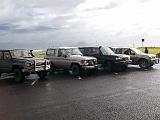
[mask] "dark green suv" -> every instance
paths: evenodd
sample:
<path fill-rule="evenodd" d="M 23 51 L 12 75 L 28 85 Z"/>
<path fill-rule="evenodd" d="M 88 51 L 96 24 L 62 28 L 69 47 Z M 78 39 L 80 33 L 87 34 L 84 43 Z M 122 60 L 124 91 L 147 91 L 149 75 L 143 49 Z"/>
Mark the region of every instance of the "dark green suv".
<path fill-rule="evenodd" d="M 32 73 L 37 73 L 40 78 L 45 78 L 45 77 L 47 74 L 47 70 L 50 69 L 50 64 L 48 60 L 35 58 L 32 56 L 28 50 L 21 49 L 18 49 L 14 50 L 0 50 L 0 77 L 2 73 L 13 73 L 15 82 L 20 82 L 24 80 L 25 76 L 29 76 L 31 72 Z"/>
<path fill-rule="evenodd" d="M 99 46 L 101 47 L 81 47 L 79 48 L 80 50 L 83 54 L 83 55 L 88 56 L 92 56 L 98 59 L 97 60 L 97 61 L 100 67 L 104 68 L 105 70 L 109 72 L 114 71 L 125 71 L 128 67 L 128 63 L 131 62 L 130 58 L 131 57 L 127 55 L 123 55 L 115 54 L 109 47 L 105 47 Z"/>

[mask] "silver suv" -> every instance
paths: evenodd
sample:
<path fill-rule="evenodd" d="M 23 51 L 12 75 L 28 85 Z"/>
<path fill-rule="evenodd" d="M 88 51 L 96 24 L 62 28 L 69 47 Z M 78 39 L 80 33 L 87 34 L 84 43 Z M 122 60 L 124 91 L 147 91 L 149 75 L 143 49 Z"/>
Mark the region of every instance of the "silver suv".
<path fill-rule="evenodd" d="M 75 47 L 62 47 L 60 48 L 51 48 L 47 49 L 46 55 L 46 59 L 50 60 L 51 62 L 51 70 L 53 71 L 58 69 L 67 70 L 71 70 L 71 73 L 75 76 L 76 76 L 80 75 L 83 71 L 90 70 L 96 70 L 98 67 L 97 63 L 97 59 L 93 57 L 91 57 L 83 56 L 79 49 Z"/>
<path fill-rule="evenodd" d="M 134 65 L 138 65 L 142 68 L 148 68 L 154 65 L 154 64 L 158 64 L 159 62 L 159 58 L 156 57 L 156 55 L 150 54 L 146 54 L 135 48 L 112 48 L 113 51 L 118 54 L 123 54 L 130 55 L 131 61 L 132 59 L 132 64 Z"/>

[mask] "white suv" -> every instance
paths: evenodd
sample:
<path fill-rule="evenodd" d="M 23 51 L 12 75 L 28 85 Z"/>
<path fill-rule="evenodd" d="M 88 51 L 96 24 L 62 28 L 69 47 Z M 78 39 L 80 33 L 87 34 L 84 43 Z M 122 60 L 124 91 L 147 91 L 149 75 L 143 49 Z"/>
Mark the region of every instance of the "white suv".
<path fill-rule="evenodd" d="M 90 70 L 97 70 L 98 66 L 97 63 L 97 59 L 93 57 L 91 57 L 83 56 L 79 49 L 76 47 L 62 47 L 58 48 L 51 48 L 47 49 L 46 55 L 46 59 L 47 59 L 51 61 L 51 70 L 53 71 L 59 69 L 67 70 L 71 70 L 73 75 L 76 76 L 80 75 L 83 71 Z"/>

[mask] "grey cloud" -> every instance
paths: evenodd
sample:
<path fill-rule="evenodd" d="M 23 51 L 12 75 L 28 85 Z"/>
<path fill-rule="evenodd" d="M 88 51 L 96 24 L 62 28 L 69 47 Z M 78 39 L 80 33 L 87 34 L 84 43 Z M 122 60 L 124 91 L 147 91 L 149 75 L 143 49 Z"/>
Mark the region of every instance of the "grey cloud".
<path fill-rule="evenodd" d="M 13 25 L 9 23 L 4 23 L 0 24 L 0 31 L 9 31 L 16 28 L 17 27 L 19 27 L 17 25 Z"/>
<path fill-rule="evenodd" d="M 38 26 L 34 26 L 27 28 L 21 28 L 21 26 L 19 25 L 15 25 L 8 23 L 2 23 L 4 24 L 0 24 L 0 31 L 2 32 L 17 33 L 29 33 L 38 32 L 43 31 L 41 32 L 45 31 L 49 31 L 58 30 L 58 29 L 51 26 L 44 26 L 42 25 Z"/>
<path fill-rule="evenodd" d="M 137 0 L 143 3 L 150 1 L 151 0 Z"/>

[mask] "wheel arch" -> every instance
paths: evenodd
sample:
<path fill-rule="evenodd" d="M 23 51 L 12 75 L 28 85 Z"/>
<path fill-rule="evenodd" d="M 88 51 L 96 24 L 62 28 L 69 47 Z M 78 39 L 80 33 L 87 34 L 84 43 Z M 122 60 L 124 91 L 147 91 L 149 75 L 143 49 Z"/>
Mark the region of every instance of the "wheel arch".
<path fill-rule="evenodd" d="M 77 66 L 81 67 L 79 63 L 77 63 L 73 62 L 72 64 L 71 62 L 70 69 L 71 69 L 73 65 L 79 65 Z"/>
<path fill-rule="evenodd" d="M 13 65 L 12 67 L 12 71 L 14 71 L 16 69 L 21 69 L 21 67 L 17 65 Z"/>
<path fill-rule="evenodd" d="M 141 60 L 145 60 L 149 61 L 145 58 L 140 58 L 138 61 L 138 65 Z"/>

